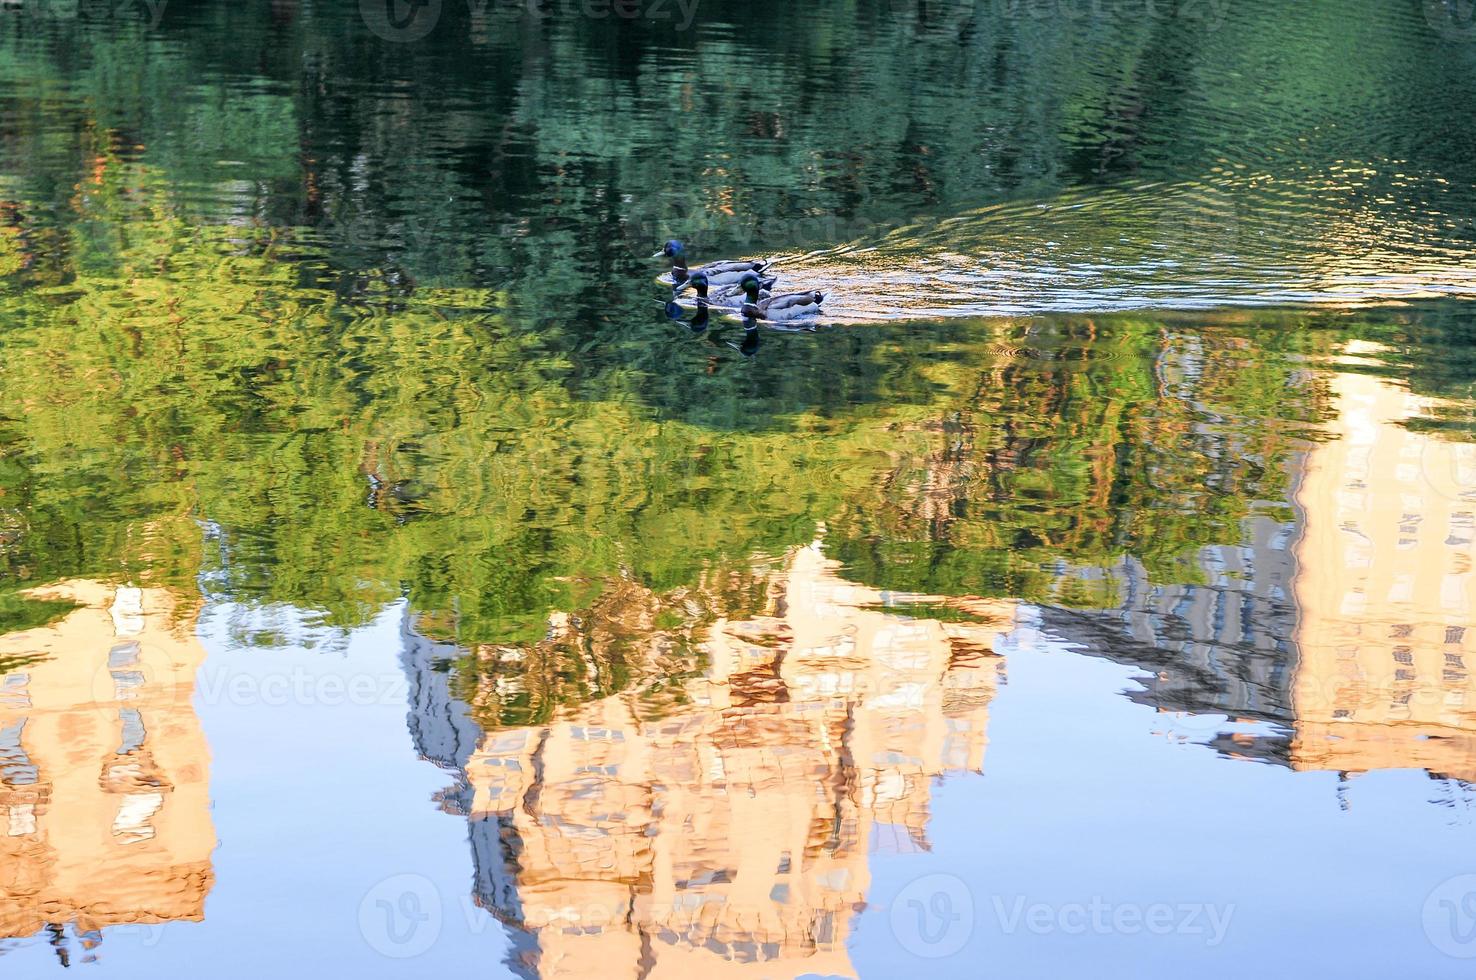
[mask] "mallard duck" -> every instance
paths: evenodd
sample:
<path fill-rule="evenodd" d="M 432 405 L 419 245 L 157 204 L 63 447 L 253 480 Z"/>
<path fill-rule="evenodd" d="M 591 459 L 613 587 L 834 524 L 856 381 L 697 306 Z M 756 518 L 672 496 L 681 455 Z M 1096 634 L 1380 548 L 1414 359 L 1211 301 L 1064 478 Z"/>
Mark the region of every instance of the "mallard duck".
<path fill-rule="evenodd" d="M 736 284 L 745 273 L 761 273 L 773 264 L 772 260 L 766 261 L 753 260 L 713 262 L 689 271 L 683 243 L 678 240 L 670 240 L 651 258 L 668 257 L 672 260 L 672 280 L 674 284 L 681 285 L 698 272 L 705 273 L 711 286 L 722 286 Z"/>
<path fill-rule="evenodd" d="M 732 307 L 740 306 L 738 298 L 742 293 L 741 283 L 721 287 L 715 292 L 709 294 L 710 278 L 706 272 L 700 269 L 691 274 L 687 280 L 677 285 L 673 292 L 673 299 L 690 288 L 695 291 L 700 306 L 714 305 Z M 766 277 L 756 276 L 759 284 L 759 297 L 760 301 L 771 295 L 769 291 L 777 280 L 777 276 Z"/>
<path fill-rule="evenodd" d="M 741 278 L 739 285 L 746 298 L 741 307 L 741 315 L 746 319 L 781 321 L 817 314 L 826 295 L 820 291 L 813 291 L 763 296 L 760 277 L 750 272 Z"/>

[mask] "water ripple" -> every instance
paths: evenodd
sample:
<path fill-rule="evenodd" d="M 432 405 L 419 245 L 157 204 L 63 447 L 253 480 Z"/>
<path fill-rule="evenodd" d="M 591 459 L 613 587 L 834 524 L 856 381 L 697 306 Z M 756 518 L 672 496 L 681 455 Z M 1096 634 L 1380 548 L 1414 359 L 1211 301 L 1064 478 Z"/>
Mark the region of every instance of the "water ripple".
<path fill-rule="evenodd" d="M 842 321 L 907 318 L 1316 304 L 1355 306 L 1443 297 L 1476 298 L 1476 235 L 1470 234 L 1471 200 L 1434 176 L 1418 177 L 1350 165 L 1288 179 L 1253 173 L 1197 182 L 1145 183 L 1106 190 L 1068 192 L 1052 199 L 986 207 L 944 221 L 915 223 L 874 242 L 856 242 L 784 258 L 782 267 L 793 283 L 828 283 L 836 296 L 830 312 Z"/>

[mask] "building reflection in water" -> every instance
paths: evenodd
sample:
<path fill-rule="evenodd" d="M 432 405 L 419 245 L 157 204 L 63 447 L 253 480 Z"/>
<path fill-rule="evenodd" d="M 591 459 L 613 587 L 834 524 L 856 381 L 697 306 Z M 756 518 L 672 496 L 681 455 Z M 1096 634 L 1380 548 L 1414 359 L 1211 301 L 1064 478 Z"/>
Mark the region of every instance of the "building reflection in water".
<path fill-rule="evenodd" d="M 516 946 L 514 967 L 530 975 L 659 977 L 728 971 L 756 975 L 797 972 L 853 975 L 845 944 L 851 918 L 866 898 L 870 852 L 925 848 L 931 781 L 949 772 L 982 770 L 988 706 L 1003 675 L 992 641 L 1014 620 L 1011 603 L 971 601 L 957 622 L 904 616 L 885 607 L 901 600 L 843 581 L 817 545 L 794 551 L 774 586 L 765 614 L 745 621 L 718 620 L 706 633 L 706 675 L 687 681 L 682 707 L 646 718 L 637 698 L 619 695 L 587 703 L 551 724 L 481 732 L 435 665 L 447 651 L 408 635 L 405 661 L 414 683 L 412 727 L 421 751 L 456 773 L 461 785 L 445 801 L 469 819 L 476 867 L 476 901 L 510 927 Z"/>
<path fill-rule="evenodd" d="M 195 674 L 205 655 L 189 617 L 179 616 L 174 597 L 163 589 L 120 588 L 74 580 L 39 591 L 38 596 L 73 601 L 78 607 L 50 625 L 0 636 L 0 877 L 0 938 L 23 938 L 47 929 L 62 961 L 91 959 L 106 927 L 203 920 L 205 897 L 213 883 L 211 855 L 215 845 L 208 791 L 209 750 L 191 701 Z"/>
<path fill-rule="evenodd" d="M 1176 436 L 1178 452 L 1193 459 L 1206 488 L 1234 488 L 1245 483 L 1235 475 L 1247 469 L 1276 468 L 1255 484 L 1270 499 L 1257 502 L 1242 521 L 1239 539 L 1200 547 L 1190 566 L 1153 578 L 1139 558 L 1127 554 L 1110 568 L 1067 569 L 1060 580 L 1061 591 L 1111 596 L 1100 609 L 1043 607 L 1041 618 L 1045 627 L 1077 644 L 1081 652 L 1144 669 L 1140 688 L 1126 693 L 1133 700 L 1190 722 L 1183 728 L 1192 739 L 1215 736 L 1203 726 L 1214 716 L 1290 729 L 1294 716 L 1291 690 L 1296 661 L 1294 638 L 1297 616 L 1292 584 L 1297 572 L 1294 552 L 1300 521 L 1289 504 L 1306 458 L 1305 424 L 1286 421 L 1272 425 L 1240 416 L 1213 400 L 1215 354 L 1200 337 L 1186 331 L 1165 348 L 1157 365 L 1162 397 L 1185 402 L 1198 420 Z M 1285 738 L 1220 745 L 1229 752 L 1285 761 Z M 1304 379 L 1281 375 L 1288 391 L 1305 391 L 1317 387 L 1310 374 Z M 1197 501 L 1183 500 L 1182 506 L 1215 507 L 1213 491 Z M 1298 398 L 1290 398 L 1284 415 L 1296 419 L 1302 407 Z"/>
<path fill-rule="evenodd" d="M 569 706 L 550 722 L 520 727 L 483 726 L 481 709 L 456 696 L 446 665 L 468 655 L 406 630 L 402 661 L 412 681 L 411 729 L 418 749 L 456 777 L 442 804 L 468 821 L 475 868 L 474 896 L 514 937 L 514 967 L 531 976 L 682 975 L 698 971 L 851 974 L 846 933 L 867 895 L 872 852 L 926 849 L 930 796 L 937 777 L 983 769 L 988 708 L 1004 673 L 994 642 L 1017 621 L 1012 601 L 888 595 L 844 580 L 817 543 L 794 551 L 762 578 L 758 613 L 708 622 L 699 631 L 702 671 L 667 670 L 677 659 L 653 652 L 643 686 Z M 1471 445 L 1408 424 L 1436 406 L 1377 375 L 1344 370 L 1327 376 L 1331 407 L 1324 437 L 1291 458 L 1290 509 L 1269 507 L 1244 522 L 1241 542 L 1201 549 L 1197 584 L 1152 582 L 1132 558 L 1104 572 L 1122 602 L 1115 610 L 1041 609 L 1041 624 L 1090 653 L 1148 669 L 1133 699 L 1172 715 L 1213 719 L 1196 734 L 1225 754 L 1310 770 L 1422 769 L 1438 777 L 1476 783 L 1476 635 L 1476 453 Z M 0 636 L 0 940 L 49 931 L 62 959 L 89 958 L 107 926 L 201 920 L 212 879 L 207 747 L 192 705 L 193 679 L 205 653 L 171 593 L 69 581 L 40 593 L 78 605 L 51 625 Z M 550 639 L 581 649 L 591 625 L 560 613 L 549 620 Z M 477 706 L 485 685 L 517 694 L 515 677 L 472 677 Z M 1264 723 L 1258 735 L 1219 729 L 1220 719 Z M 516 648 L 476 652 L 515 662 Z M 636 624 L 637 645 L 659 632 Z"/>
<path fill-rule="evenodd" d="M 993 644 L 1017 619 L 1012 602 L 891 597 L 845 581 L 817 545 L 795 551 L 775 578 L 764 616 L 715 622 L 704 632 L 705 675 L 683 681 L 679 706 L 656 712 L 634 694 L 592 700 L 547 725 L 483 730 L 442 667 L 462 654 L 407 631 L 404 664 L 414 680 L 411 727 L 421 751 L 457 776 L 443 803 L 469 820 L 476 868 L 475 900 L 510 928 L 519 970 L 529 975 L 683 975 L 697 971 L 853 973 L 844 945 L 851 918 L 867 897 L 869 852 L 926 848 L 930 782 L 946 772 L 983 769 L 987 708 L 1004 671 Z M 1476 477 L 1471 447 L 1404 424 L 1427 405 L 1398 386 L 1369 374 L 1338 373 L 1328 378 L 1334 411 L 1325 438 L 1290 458 L 1291 512 L 1269 509 L 1246 520 L 1242 542 L 1201 549 L 1199 583 L 1153 583 L 1131 558 L 1106 571 L 1122 603 L 1114 612 L 1042 608 L 1042 624 L 1080 649 L 1149 670 L 1130 698 L 1189 721 L 1189 736 L 1230 756 L 1309 770 L 1425 769 L 1434 777 L 1476 781 L 1476 694 L 1471 677 Z M 550 637 L 589 628 L 560 614 L 550 620 Z"/>
<path fill-rule="evenodd" d="M 1131 558 L 1109 571 L 1123 600 L 1116 611 L 1043 610 L 1043 622 L 1087 652 L 1150 670 L 1131 698 L 1188 720 L 1180 729 L 1210 741 L 1225 755 L 1269 761 L 1295 768 L 1354 772 L 1390 768 L 1421 768 L 1436 776 L 1476 782 L 1476 686 L 1469 668 L 1476 638 L 1476 575 L 1472 562 L 1476 523 L 1476 446 L 1406 424 L 1430 414 L 1435 404 L 1375 375 L 1342 370 L 1328 375 L 1332 413 L 1324 438 L 1296 456 L 1293 467 L 1294 518 L 1259 515 L 1246 521 L 1240 544 L 1205 548 L 1199 553 L 1200 584 L 1155 584 Z M 1258 732 L 1216 733 L 1216 721 L 1265 723 Z"/>
<path fill-rule="evenodd" d="M 1393 384 L 1365 374 L 1339 373 L 1332 380 L 1338 415 L 1328 426 L 1335 437 L 1311 451 L 1298 495 L 1306 520 L 1297 553 L 1296 601 L 1300 612 L 1296 635 L 1299 663 L 1293 692 L 1296 714 L 1291 760 L 1294 767 L 1348 771 L 1414 766 L 1467 781 L 1476 781 L 1476 682 L 1470 669 L 1476 650 L 1476 574 L 1472 564 L 1476 517 L 1476 447 L 1405 426 L 1405 421 L 1428 413 L 1432 403 Z"/>
<path fill-rule="evenodd" d="M 1241 543 L 1203 548 L 1198 556 L 1200 584 L 1152 582 L 1142 564 L 1129 557 L 1110 570 L 1121 599 L 1121 606 L 1107 613 L 1061 608 L 1042 609 L 1044 625 L 1079 644 L 1081 651 L 1146 669 L 1140 688 L 1126 693 L 1134 700 L 1172 715 L 1225 716 L 1240 722 L 1265 722 L 1288 729 L 1296 718 L 1292 692 L 1296 661 L 1295 635 L 1297 616 L 1293 585 L 1297 572 L 1294 554 L 1299 524 L 1260 515 L 1245 520 Z M 1224 747 L 1231 752 L 1285 761 L 1286 740 L 1277 738 Z"/>

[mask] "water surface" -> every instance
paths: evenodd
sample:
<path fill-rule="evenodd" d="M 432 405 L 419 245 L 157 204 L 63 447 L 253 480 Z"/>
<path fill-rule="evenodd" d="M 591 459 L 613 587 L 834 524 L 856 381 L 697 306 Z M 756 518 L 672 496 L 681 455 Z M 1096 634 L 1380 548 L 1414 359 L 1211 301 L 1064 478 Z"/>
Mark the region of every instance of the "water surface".
<path fill-rule="evenodd" d="M 1476 692 L 1469 669 L 1476 652 L 1476 361 L 1476 132 L 1469 120 L 1476 38 L 1461 3 L 821 3 L 598 18 L 568 6 L 430 4 L 413 40 L 358 3 L 93 5 L 19 4 L 0 16 L 0 964 L 27 977 L 71 965 L 107 976 L 280 975 L 833 975 L 1174 976 L 1189 972 L 1464 977 L 1476 948 Z M 777 255 L 788 284 L 833 289 L 827 317 L 800 332 L 667 320 L 650 251 L 678 235 L 699 258 Z"/>

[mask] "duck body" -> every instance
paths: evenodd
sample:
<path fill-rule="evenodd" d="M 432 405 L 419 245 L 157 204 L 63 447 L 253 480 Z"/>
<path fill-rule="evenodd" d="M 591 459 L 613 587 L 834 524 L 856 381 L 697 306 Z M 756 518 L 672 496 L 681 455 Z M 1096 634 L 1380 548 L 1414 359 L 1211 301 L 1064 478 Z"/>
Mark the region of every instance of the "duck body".
<path fill-rule="evenodd" d="M 696 270 L 706 275 L 711 285 L 724 286 L 733 286 L 738 284 L 747 273 L 762 273 L 773 263 L 766 261 L 737 261 L 735 262 L 716 262 L 705 265 Z"/>
<path fill-rule="evenodd" d="M 741 308 L 742 316 L 771 321 L 784 321 L 819 314 L 825 295 L 817 290 L 812 292 L 782 294 L 759 299 L 755 302 L 745 301 Z"/>

